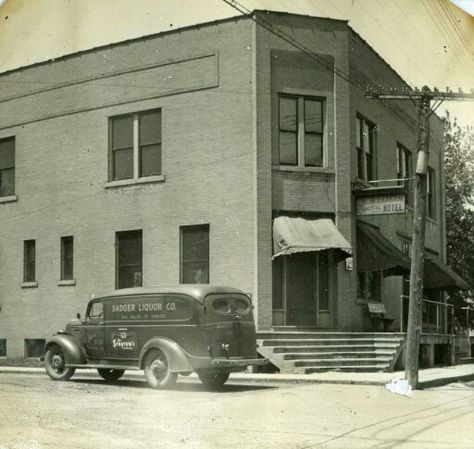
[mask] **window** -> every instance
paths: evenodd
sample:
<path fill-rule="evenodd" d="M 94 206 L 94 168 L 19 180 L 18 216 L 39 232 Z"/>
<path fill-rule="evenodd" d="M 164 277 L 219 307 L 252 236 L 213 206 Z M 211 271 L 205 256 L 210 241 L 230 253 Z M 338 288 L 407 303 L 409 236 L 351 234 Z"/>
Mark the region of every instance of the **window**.
<path fill-rule="evenodd" d="M 161 110 L 153 110 L 111 118 L 110 127 L 111 138 L 110 161 L 110 181 L 144 178 L 161 174 L 161 148 L 162 144 L 161 115 Z"/>
<path fill-rule="evenodd" d="M 279 160 L 281 165 L 304 167 L 322 167 L 324 164 L 324 127 L 323 100 L 319 99 L 302 97 L 279 96 Z"/>
<path fill-rule="evenodd" d="M 136 287 L 142 286 L 142 231 L 140 230 L 133 231 L 117 232 L 116 235 L 116 288 L 118 289 Z"/>
<path fill-rule="evenodd" d="M 412 206 L 413 202 L 413 184 L 411 179 L 413 175 L 412 164 L 412 155 L 411 151 L 406 148 L 403 145 L 399 144 L 397 146 L 397 179 L 410 179 L 409 181 L 405 181 L 407 188 L 407 204 Z M 401 181 L 399 185 L 404 185 Z"/>
<path fill-rule="evenodd" d="M 382 273 L 377 271 L 378 272 L 373 272 L 359 273 L 358 278 L 358 298 L 364 299 L 368 301 L 381 301 L 381 281 Z"/>
<path fill-rule="evenodd" d="M 367 181 L 375 180 L 375 161 L 374 157 L 375 151 L 375 132 L 376 128 L 374 124 L 362 117 L 358 115 L 356 126 L 357 138 L 356 136 L 357 156 L 357 177 L 362 180 Z"/>
<path fill-rule="evenodd" d="M 15 138 L 0 139 L 0 197 L 2 197 L 14 195 L 15 191 Z"/>
<path fill-rule="evenodd" d="M 7 340 L 5 339 L 0 339 L 0 357 L 6 357 L 7 355 Z"/>
<path fill-rule="evenodd" d="M 35 282 L 36 278 L 35 269 L 35 240 L 24 240 L 24 274 L 23 278 L 24 282 Z"/>
<path fill-rule="evenodd" d="M 429 218 L 436 219 L 436 203 L 435 176 L 435 172 L 432 168 L 428 167 L 427 174 L 427 214 Z"/>
<path fill-rule="evenodd" d="M 209 224 L 204 225 L 190 226 L 184 226 L 180 228 L 181 240 L 181 256 L 180 283 L 209 283 Z"/>
<path fill-rule="evenodd" d="M 24 342 L 25 357 L 29 358 L 30 357 L 40 357 L 44 355 L 44 351 L 45 339 L 25 339 Z"/>
<path fill-rule="evenodd" d="M 61 280 L 71 280 L 74 278 L 73 273 L 73 236 L 68 236 L 66 237 L 61 237 Z"/>
<path fill-rule="evenodd" d="M 88 321 L 95 321 L 102 320 L 104 317 L 104 310 L 103 303 L 101 302 L 96 302 L 91 305 L 91 306 L 89 310 L 88 315 L 87 317 Z"/>

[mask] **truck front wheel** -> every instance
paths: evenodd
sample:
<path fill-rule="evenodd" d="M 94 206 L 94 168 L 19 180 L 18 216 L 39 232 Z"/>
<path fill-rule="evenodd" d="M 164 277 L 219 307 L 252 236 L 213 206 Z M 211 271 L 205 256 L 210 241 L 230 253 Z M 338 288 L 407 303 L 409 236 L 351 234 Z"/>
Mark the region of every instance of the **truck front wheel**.
<path fill-rule="evenodd" d="M 45 368 L 47 373 L 51 379 L 58 381 L 65 381 L 70 379 L 75 372 L 75 368 L 67 367 L 65 365 L 65 359 L 64 354 L 61 348 L 56 345 L 52 345 L 54 346 L 49 347 L 45 355 Z"/>

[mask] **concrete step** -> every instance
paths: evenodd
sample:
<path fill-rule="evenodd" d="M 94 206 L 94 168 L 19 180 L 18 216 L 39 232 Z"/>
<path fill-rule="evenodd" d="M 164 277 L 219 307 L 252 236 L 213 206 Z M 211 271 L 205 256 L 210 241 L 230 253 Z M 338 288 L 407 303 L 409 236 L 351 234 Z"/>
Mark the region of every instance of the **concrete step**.
<path fill-rule="evenodd" d="M 341 352 L 359 352 L 382 351 L 386 351 L 391 353 L 395 352 L 399 345 L 395 343 L 385 343 L 387 344 L 357 345 L 337 345 L 333 344 L 325 346 L 324 345 L 306 346 L 299 345 L 279 346 L 273 347 L 273 353 L 277 354 L 297 352 L 302 353 L 323 353 L 340 351 Z"/>
<path fill-rule="evenodd" d="M 294 338 L 290 339 L 258 339 L 257 341 L 259 345 L 264 346 L 300 346 L 333 345 L 346 345 L 383 344 L 396 344 L 401 342 L 399 340 L 392 338 L 362 338 L 340 339 L 299 339 Z"/>
<path fill-rule="evenodd" d="M 391 359 L 390 357 L 379 357 L 375 359 L 373 358 L 355 358 L 333 359 L 307 359 L 309 360 L 302 359 L 292 360 L 291 362 L 295 367 L 320 366 L 338 367 L 355 366 L 370 366 L 377 367 L 381 369 L 388 367 Z"/>
<path fill-rule="evenodd" d="M 283 360 L 300 360 L 304 359 L 317 360 L 331 359 L 335 360 L 348 359 L 371 359 L 371 360 L 383 358 L 384 361 L 392 359 L 393 353 L 389 351 L 381 352 L 370 351 L 368 352 L 338 352 L 310 353 L 298 353 L 300 352 L 282 354 Z"/>
<path fill-rule="evenodd" d="M 319 372 L 331 371 L 340 372 L 385 372 L 388 368 L 388 363 L 386 367 L 381 367 L 376 365 L 356 366 L 347 366 L 335 368 L 334 366 L 308 366 L 298 370 L 299 373 L 309 374 Z"/>
<path fill-rule="evenodd" d="M 313 339 L 341 339 L 364 338 L 403 338 L 402 334 L 387 332 L 319 332 L 297 331 L 292 332 L 288 331 L 274 332 L 276 331 L 270 331 L 268 332 L 257 332 L 257 339 L 302 339 L 306 338 Z"/>

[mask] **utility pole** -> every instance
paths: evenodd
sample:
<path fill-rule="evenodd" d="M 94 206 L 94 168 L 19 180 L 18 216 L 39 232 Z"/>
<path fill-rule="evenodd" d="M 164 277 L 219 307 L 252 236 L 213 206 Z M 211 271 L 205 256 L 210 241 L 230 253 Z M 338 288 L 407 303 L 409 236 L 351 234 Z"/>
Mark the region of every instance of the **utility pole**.
<path fill-rule="evenodd" d="M 425 86 L 420 90 L 403 89 L 401 93 L 392 88 L 389 92 L 380 91 L 376 92 L 369 88 L 366 96 L 371 99 L 390 100 L 411 100 L 416 103 L 418 120 L 417 155 L 417 163 L 414 181 L 414 191 L 415 197 L 413 217 L 413 236 L 411 258 L 410 288 L 405 367 L 405 377 L 413 389 L 417 389 L 418 381 L 420 340 L 422 329 L 423 278 L 426 213 L 427 173 L 429 154 L 429 133 L 430 129 L 429 122 L 430 117 L 444 100 L 463 100 L 474 99 L 474 93 L 465 94 L 460 90 L 456 93 L 449 90 L 442 92 L 436 89 L 432 90 Z M 432 111 L 431 104 L 432 100 L 439 102 Z"/>

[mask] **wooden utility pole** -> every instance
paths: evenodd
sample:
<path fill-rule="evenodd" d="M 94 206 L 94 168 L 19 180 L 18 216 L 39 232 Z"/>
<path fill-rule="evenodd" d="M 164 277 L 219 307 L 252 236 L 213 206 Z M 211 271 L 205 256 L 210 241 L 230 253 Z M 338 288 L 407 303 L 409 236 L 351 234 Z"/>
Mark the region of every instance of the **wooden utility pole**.
<path fill-rule="evenodd" d="M 366 96 L 373 99 L 390 100 L 411 100 L 416 102 L 418 115 L 417 163 L 414 181 L 414 189 L 415 199 L 413 217 L 413 236 L 411 258 L 410 288 L 405 367 L 405 377 L 413 389 L 417 389 L 418 381 L 420 340 L 422 329 L 423 278 L 426 213 L 427 173 L 429 154 L 429 120 L 432 113 L 431 101 L 440 101 L 436 108 L 445 100 L 459 100 L 474 99 L 474 94 L 465 94 L 460 91 L 456 93 L 451 91 L 441 92 L 436 89 L 432 92 L 426 85 L 420 90 L 412 90 L 404 89 L 401 93 L 392 88 L 389 92 L 375 92 L 369 88 Z"/>

